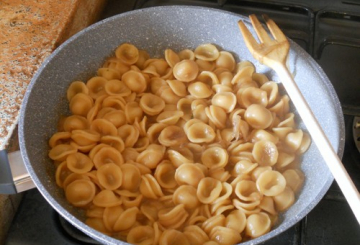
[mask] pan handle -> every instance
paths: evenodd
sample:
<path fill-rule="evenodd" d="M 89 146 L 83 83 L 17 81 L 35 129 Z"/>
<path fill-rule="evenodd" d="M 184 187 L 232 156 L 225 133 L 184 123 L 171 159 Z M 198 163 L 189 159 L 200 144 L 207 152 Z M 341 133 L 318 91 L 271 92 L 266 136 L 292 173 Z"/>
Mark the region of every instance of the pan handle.
<path fill-rule="evenodd" d="M 25 167 L 20 151 L 17 151 L 9 153 L 5 150 L 1 150 L 0 153 L 0 194 L 14 194 L 34 188 L 35 186 L 30 176 Z"/>

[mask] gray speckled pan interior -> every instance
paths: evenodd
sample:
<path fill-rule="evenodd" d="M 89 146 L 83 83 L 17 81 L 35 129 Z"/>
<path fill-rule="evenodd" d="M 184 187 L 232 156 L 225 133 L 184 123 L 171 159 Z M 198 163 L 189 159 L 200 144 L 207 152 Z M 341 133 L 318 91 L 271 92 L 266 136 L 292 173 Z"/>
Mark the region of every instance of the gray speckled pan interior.
<path fill-rule="evenodd" d="M 103 63 L 105 58 L 113 54 L 114 49 L 123 42 L 129 42 L 134 44 L 139 48 L 147 50 L 151 56 L 163 56 L 163 51 L 167 48 L 171 48 L 176 51 L 186 48 L 194 48 L 201 43 L 214 43 L 222 49 L 233 52 L 239 60 L 250 60 L 255 64 L 258 72 L 264 72 L 274 80 L 278 81 L 277 77 L 271 71 L 254 60 L 245 46 L 237 25 L 239 19 L 248 20 L 242 16 L 223 11 L 199 7 L 170 6 L 143 9 L 130 12 L 107 19 L 88 28 L 73 37 L 56 50 L 42 66 L 29 86 L 23 103 L 19 127 L 20 145 L 25 164 L 37 187 L 50 204 L 63 216 L 75 226 L 100 242 L 107 244 L 125 244 L 92 229 L 85 225 L 81 214 L 67 203 L 61 190 L 55 185 L 53 164 L 47 156 L 48 150 L 48 139 L 56 130 L 56 125 L 60 115 L 67 112 L 66 90 L 70 82 L 74 80 L 86 80 L 95 73 L 98 67 Z M 288 65 L 298 85 L 338 154 L 342 157 L 344 142 L 344 126 L 342 113 L 337 95 L 328 79 L 316 62 L 304 51 L 297 45 L 292 42 Z M 295 204 L 282 215 L 282 223 L 269 233 L 256 239 L 242 244 L 255 244 L 263 242 L 281 233 L 302 219 L 321 199 L 332 183 L 333 178 L 314 144 L 310 148 L 303 158 L 302 168 L 306 177 L 306 182 Z M 301 121 L 299 126 L 304 127 Z"/>

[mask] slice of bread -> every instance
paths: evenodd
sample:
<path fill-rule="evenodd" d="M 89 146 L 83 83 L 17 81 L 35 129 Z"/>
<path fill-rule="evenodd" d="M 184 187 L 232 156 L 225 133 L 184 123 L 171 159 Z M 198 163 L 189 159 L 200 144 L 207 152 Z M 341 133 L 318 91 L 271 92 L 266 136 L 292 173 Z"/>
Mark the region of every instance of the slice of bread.
<path fill-rule="evenodd" d="M 0 150 L 5 149 L 16 125 L 18 121 L 19 111 L 25 91 L 32 77 L 46 57 L 49 56 L 54 49 L 74 34 L 96 21 L 100 16 L 106 4 L 106 0 L 47 0 L 40 1 L 30 0 L 1 0 L 0 3 L 0 111 Z"/>

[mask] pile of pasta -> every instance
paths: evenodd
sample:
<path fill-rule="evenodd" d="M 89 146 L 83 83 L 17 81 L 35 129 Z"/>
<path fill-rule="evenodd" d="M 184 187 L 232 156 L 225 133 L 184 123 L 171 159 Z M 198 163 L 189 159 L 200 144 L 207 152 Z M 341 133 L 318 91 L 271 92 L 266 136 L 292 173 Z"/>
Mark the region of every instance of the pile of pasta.
<path fill-rule="evenodd" d="M 109 58 L 87 82 L 73 81 L 66 92 L 71 114 L 60 119 L 57 132 L 49 139 L 50 150 L 49 155 L 56 167 L 56 183 L 63 189 L 69 203 L 85 210 L 87 225 L 106 234 L 133 244 L 230 245 L 258 237 L 270 231 L 277 222 L 279 213 L 289 208 L 295 201 L 295 197 L 303 185 L 304 175 L 300 169 L 301 156 L 308 148 L 311 142 L 309 135 L 298 128 L 289 106 L 289 96 L 280 94 L 277 82 L 270 81 L 265 74 L 257 73 L 254 65 L 248 61 L 236 62 L 232 54 L 208 43 L 200 45 L 193 50 L 187 49 L 176 52 L 171 49 L 165 49 L 164 58 L 151 58 L 148 53 L 129 43 L 123 43 L 115 51 L 115 55 Z"/>

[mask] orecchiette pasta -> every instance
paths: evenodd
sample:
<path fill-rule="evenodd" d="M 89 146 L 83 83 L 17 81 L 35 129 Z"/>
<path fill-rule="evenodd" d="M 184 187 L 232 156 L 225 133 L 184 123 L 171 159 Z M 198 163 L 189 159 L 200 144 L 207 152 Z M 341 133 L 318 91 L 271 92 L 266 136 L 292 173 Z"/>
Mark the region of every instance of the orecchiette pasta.
<path fill-rule="evenodd" d="M 263 105 L 257 104 L 252 104 L 246 109 L 245 116 L 244 114 L 245 119 L 249 124 L 251 126 L 256 129 L 265 129 L 269 127 L 272 123 L 273 119 L 272 113 L 265 107 Z"/>
<path fill-rule="evenodd" d="M 97 177 L 99 182 L 105 189 L 114 190 L 118 189 L 121 186 L 122 182 L 123 174 L 120 167 L 117 164 L 111 163 L 107 164 L 105 164 L 100 167 L 97 171 Z"/>
<path fill-rule="evenodd" d="M 215 65 L 214 61 L 209 61 L 200 59 L 196 59 L 195 61 L 198 67 L 199 67 L 199 71 L 201 72 L 208 71 L 210 72 L 214 70 L 215 69 Z"/>
<path fill-rule="evenodd" d="M 218 92 L 212 97 L 212 101 L 211 101 L 213 105 L 218 106 L 222 108 L 228 113 L 232 112 L 235 107 L 237 102 L 236 97 L 232 92 Z"/>
<path fill-rule="evenodd" d="M 209 177 L 204 177 L 206 178 L 202 178 L 198 184 L 197 191 L 197 196 L 201 203 L 205 204 L 209 204 L 215 201 L 219 196 L 221 192 L 222 188 L 221 182 L 219 180 Z"/>
<path fill-rule="evenodd" d="M 195 187 L 197 187 L 200 181 L 204 179 L 205 176 L 204 173 L 200 167 L 192 163 L 184 163 L 177 168 L 175 174 L 175 179 L 178 184 L 178 185 L 182 185 L 186 184 L 187 185 L 191 185 Z"/>
<path fill-rule="evenodd" d="M 220 67 L 224 68 L 229 71 L 231 72 L 235 69 L 236 63 L 234 57 L 230 52 L 224 51 L 220 51 L 219 56 L 216 60 L 216 67 Z"/>
<path fill-rule="evenodd" d="M 184 130 L 186 135 L 190 142 L 197 143 L 208 143 L 212 142 L 215 138 L 215 132 L 213 128 L 209 125 L 206 124 L 201 121 L 200 120 L 196 121 L 189 120 L 184 126 Z"/>
<path fill-rule="evenodd" d="M 199 206 L 200 205 L 200 201 L 198 199 L 196 195 L 196 189 L 194 186 L 188 185 L 180 185 L 175 191 L 173 195 L 173 202 L 176 204 L 184 204 L 185 208 L 189 210 L 193 209 Z"/>
<path fill-rule="evenodd" d="M 170 229 L 177 229 L 181 227 L 185 222 L 188 216 L 188 214 L 186 210 L 185 209 L 185 205 L 183 204 L 179 204 L 175 206 L 163 209 L 162 209 L 158 212 L 158 216 L 159 222 L 163 227 Z"/>
<path fill-rule="evenodd" d="M 170 163 L 172 162 L 163 161 L 163 162 L 159 164 L 156 168 L 154 175 L 158 182 L 161 187 L 165 189 L 171 189 L 176 188 L 177 184 L 177 183 L 174 176 L 175 174 L 175 170 L 176 170 L 175 166 Z"/>
<path fill-rule="evenodd" d="M 162 234 L 160 238 L 159 244 L 169 245 L 173 244 L 177 244 L 190 245 L 190 244 L 184 233 L 174 229 L 166 229 Z"/>
<path fill-rule="evenodd" d="M 193 82 L 195 83 L 191 83 L 188 87 L 189 94 L 198 99 L 202 99 L 210 97 L 212 94 L 212 90 L 209 86 L 202 82 Z"/>
<path fill-rule="evenodd" d="M 81 116 L 73 115 L 70 116 L 65 118 L 63 121 L 62 127 L 64 131 L 69 132 L 76 129 L 88 129 L 90 126 L 90 122 L 85 118 Z"/>
<path fill-rule="evenodd" d="M 89 180 L 84 179 L 80 179 L 72 182 L 66 187 L 65 194 L 68 201 L 73 205 L 79 207 L 85 206 L 91 202 L 94 198 L 96 190 L 95 187 L 94 183 Z"/>
<path fill-rule="evenodd" d="M 196 225 L 190 225 L 186 227 L 185 226 L 183 234 L 185 235 L 190 244 L 195 245 L 201 245 L 210 240 L 209 239 L 208 235 L 198 226 Z"/>
<path fill-rule="evenodd" d="M 104 77 L 96 76 L 87 81 L 86 85 L 88 89 L 89 93 L 90 96 L 94 99 L 96 99 L 106 94 L 105 87 L 105 85 L 107 81 Z M 71 100 L 70 101 L 71 103 Z"/>
<path fill-rule="evenodd" d="M 272 170 L 268 170 L 270 171 L 265 171 L 259 175 L 259 176 L 256 181 L 256 185 L 258 190 L 263 194 L 266 196 L 275 196 L 283 192 L 286 186 L 286 180 L 282 174 L 280 172 Z"/>
<path fill-rule="evenodd" d="M 49 146 L 52 148 L 54 148 L 56 145 L 64 143 L 69 143 L 69 142 L 71 138 L 71 133 L 69 132 L 57 132 L 50 138 L 49 142 Z"/>
<path fill-rule="evenodd" d="M 140 72 L 132 70 L 129 70 L 129 71 L 123 74 L 121 79 L 130 90 L 137 93 L 141 93 L 145 91 L 147 88 L 147 82 L 145 76 Z"/>
<path fill-rule="evenodd" d="M 161 144 L 168 147 L 172 147 L 181 145 L 187 142 L 187 138 L 185 133 L 184 131 L 181 127 L 173 125 L 169 126 L 167 126 L 167 127 L 163 129 L 158 138 L 158 139 L 160 143 Z"/>
<path fill-rule="evenodd" d="M 141 173 L 139 169 L 135 166 L 131 164 L 127 163 L 124 164 L 120 166 L 120 167 L 122 174 L 122 183 L 121 185 L 122 189 L 132 191 L 137 191 L 139 187 L 141 180 Z"/>
<path fill-rule="evenodd" d="M 74 95 L 71 100 L 69 106 L 71 112 L 75 115 L 86 116 L 89 111 L 92 107 L 94 102 L 90 96 L 84 93 L 79 93 L 75 95 Z"/>
<path fill-rule="evenodd" d="M 240 210 L 232 210 L 228 215 L 225 220 L 225 226 L 234 230 L 238 232 L 238 233 L 242 233 L 245 228 L 246 224 L 246 217 L 245 213 Z"/>
<path fill-rule="evenodd" d="M 68 169 L 75 173 L 81 174 L 89 172 L 93 167 L 94 165 L 91 159 L 86 155 L 82 153 L 78 152 L 76 153 L 74 153 L 67 156 L 66 160 Z"/>
<path fill-rule="evenodd" d="M 143 94 L 140 100 L 140 106 L 146 114 L 150 115 L 151 116 L 157 115 L 161 113 L 165 106 L 165 104 L 164 100 L 157 96 L 149 93 L 144 93 L 146 94 Z"/>
<path fill-rule="evenodd" d="M 207 43 L 208 44 L 203 44 L 198 46 L 194 51 L 195 55 L 196 58 L 201 60 L 212 61 L 217 60 L 220 54 L 219 50 L 217 49 L 215 45 Z"/>
<path fill-rule="evenodd" d="M 254 214 L 250 215 L 247 219 L 246 230 L 246 234 L 251 237 L 255 238 L 260 236 L 266 233 L 270 230 L 271 224 L 270 218 L 269 217 L 266 213 L 262 212 L 261 212 Z"/>
<path fill-rule="evenodd" d="M 121 45 L 115 50 L 115 54 L 118 59 L 125 64 L 130 65 L 131 65 L 137 62 L 139 57 L 139 50 L 134 45 L 127 43 L 125 43 Z"/>
<path fill-rule="evenodd" d="M 130 231 L 127 236 L 127 242 L 134 244 L 136 244 L 149 245 L 154 244 L 154 229 L 150 226 L 137 226 L 130 230 Z"/>
<path fill-rule="evenodd" d="M 305 176 L 299 167 L 301 156 L 308 148 L 311 143 L 310 135 L 297 127 L 295 114 L 289 110 L 290 97 L 280 94 L 277 82 L 270 81 L 265 74 L 257 73 L 254 65 L 248 61 L 236 62 L 232 54 L 208 43 L 199 46 L 194 50 L 186 49 L 178 51 L 166 48 L 163 58 L 151 58 L 148 53 L 129 43 L 124 43 L 115 50 L 115 57 L 109 57 L 88 82 L 76 81 L 70 84 L 66 94 L 71 114 L 60 118 L 57 131 L 49 140 L 49 158 L 54 161 L 56 185 L 64 189 L 64 194 L 69 203 L 85 210 L 86 224 L 103 233 L 134 244 L 153 245 L 181 244 L 230 245 L 258 237 L 270 231 L 277 219 L 278 215 L 292 205 L 305 180 Z"/>
<path fill-rule="evenodd" d="M 203 165 L 210 169 L 225 167 L 227 165 L 228 161 L 228 152 L 224 149 L 218 146 L 213 146 L 215 147 L 210 147 L 204 151 L 202 156 L 201 159 Z"/>
<path fill-rule="evenodd" d="M 197 65 L 195 61 L 187 59 L 185 59 L 174 65 L 173 72 L 174 77 L 180 81 L 187 82 L 193 81 L 197 76 L 199 71 L 198 65 Z"/>
<path fill-rule="evenodd" d="M 211 230 L 210 235 L 211 240 L 218 242 L 218 244 L 223 245 L 229 245 L 236 244 L 240 242 L 242 238 L 240 234 L 240 233 L 233 229 L 223 226 L 216 226 Z"/>
<path fill-rule="evenodd" d="M 98 142 L 99 140 L 100 142 L 101 137 L 99 133 L 93 130 L 87 129 L 83 129 L 85 130 L 73 130 L 70 137 L 77 145 L 84 146 L 93 144 Z"/>

